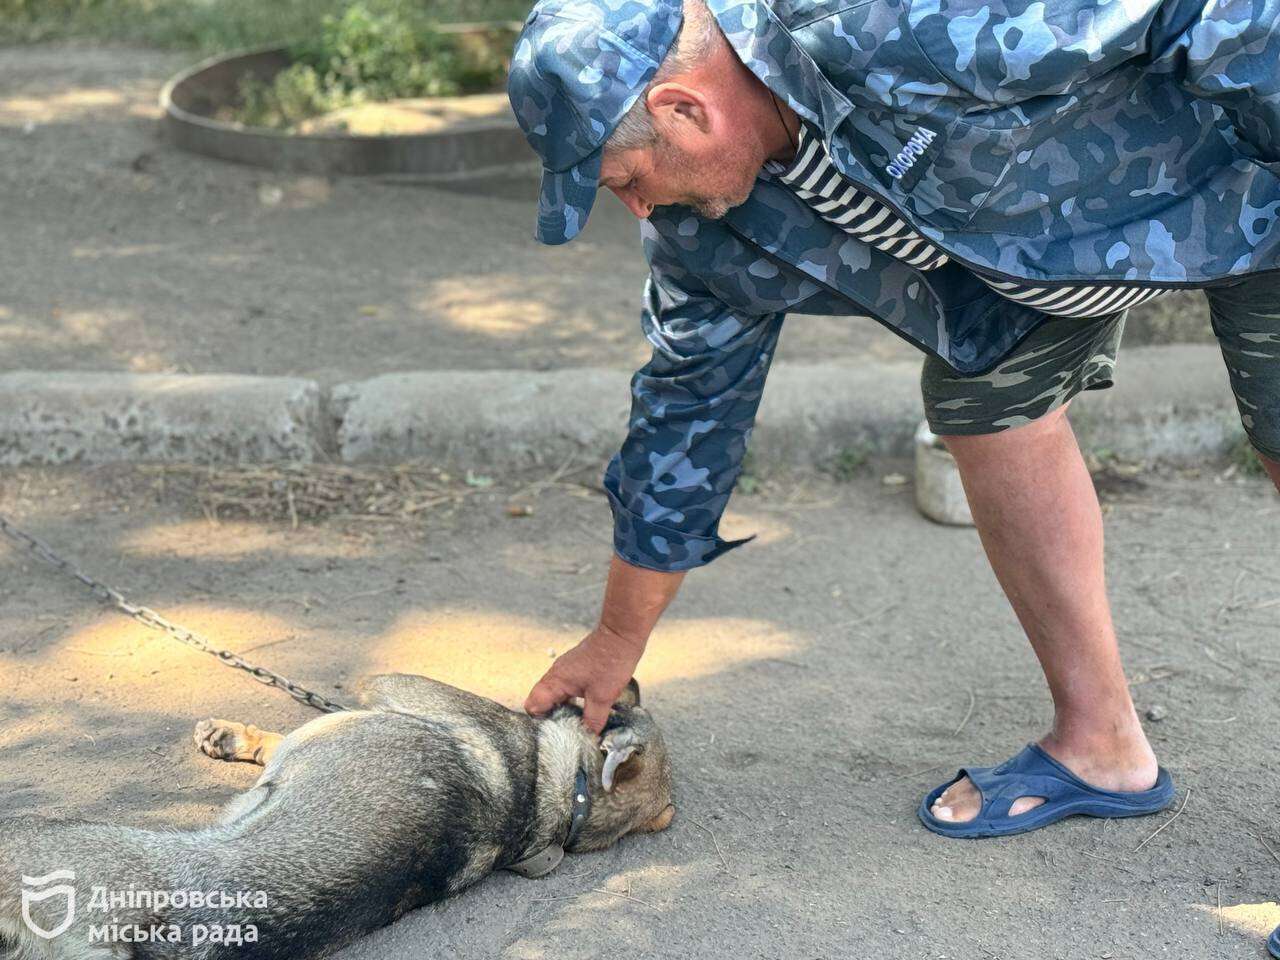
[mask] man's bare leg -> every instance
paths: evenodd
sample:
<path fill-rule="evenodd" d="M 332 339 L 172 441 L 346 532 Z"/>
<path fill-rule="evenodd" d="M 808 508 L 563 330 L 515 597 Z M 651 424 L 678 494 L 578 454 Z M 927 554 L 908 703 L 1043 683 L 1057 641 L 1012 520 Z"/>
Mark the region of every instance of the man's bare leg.
<path fill-rule="evenodd" d="M 1039 745 L 1088 783 L 1112 791 L 1140 791 L 1153 787 L 1158 774 L 1157 762 L 1136 715 L 1122 667 L 1105 589 L 1102 518 L 1096 494 L 1063 407 L 1029 424 L 994 434 L 944 438 L 960 469 L 971 510 L 990 563 L 1042 665 L 1056 709 L 1053 727 Z M 980 812 L 981 795 L 966 778 L 947 790 L 932 807 L 937 819 L 960 822 L 972 819 Z M 1013 817 L 1041 804 L 1041 799 L 1018 799 L 1009 812 Z"/>
<path fill-rule="evenodd" d="M 1280 462 L 1273 461 L 1262 455 L 1258 454 L 1259 459 L 1271 479 L 1276 487 L 1278 492 L 1280 492 Z"/>

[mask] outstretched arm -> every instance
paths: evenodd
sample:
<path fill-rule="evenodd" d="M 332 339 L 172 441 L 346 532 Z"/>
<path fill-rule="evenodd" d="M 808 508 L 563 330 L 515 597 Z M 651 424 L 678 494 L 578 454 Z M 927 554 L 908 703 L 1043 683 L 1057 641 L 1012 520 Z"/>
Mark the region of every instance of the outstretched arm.
<path fill-rule="evenodd" d="M 581 643 L 562 656 L 532 690 L 525 706 L 530 713 L 544 713 L 573 695 L 585 698 L 584 724 L 598 733 L 615 698 L 632 675 L 656 621 L 675 596 L 685 571 L 709 562 L 744 541 L 727 542 L 718 535 L 719 522 L 738 475 L 783 320 L 782 304 L 756 297 L 757 310 L 734 309 L 680 264 L 669 244 L 651 225 L 644 230 L 651 268 L 641 323 L 653 350 L 651 360 L 633 377 L 630 428 L 621 450 L 609 463 L 604 480 L 614 520 L 614 552 L 600 621 Z"/>
<path fill-rule="evenodd" d="M 684 572 L 662 572 L 631 565 L 616 555 L 612 558 L 601 616 L 595 628 L 578 644 L 559 658 L 533 688 L 524 705 L 527 712 L 542 715 L 572 696 L 584 699 L 584 724 L 594 733 L 600 733 L 607 719 L 612 705 L 633 675 L 654 625 L 676 594 L 684 577 Z"/>

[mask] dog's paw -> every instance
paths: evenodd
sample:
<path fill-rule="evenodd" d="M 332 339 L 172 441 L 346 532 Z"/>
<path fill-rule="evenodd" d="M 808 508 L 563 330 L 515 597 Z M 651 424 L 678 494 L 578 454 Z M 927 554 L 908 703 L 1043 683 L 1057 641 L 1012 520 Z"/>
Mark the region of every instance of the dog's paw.
<path fill-rule="evenodd" d="M 246 725 L 235 722 L 211 718 L 198 722 L 193 737 L 197 748 L 206 755 L 214 759 L 223 760 L 236 760 L 243 754 L 247 746 Z"/>

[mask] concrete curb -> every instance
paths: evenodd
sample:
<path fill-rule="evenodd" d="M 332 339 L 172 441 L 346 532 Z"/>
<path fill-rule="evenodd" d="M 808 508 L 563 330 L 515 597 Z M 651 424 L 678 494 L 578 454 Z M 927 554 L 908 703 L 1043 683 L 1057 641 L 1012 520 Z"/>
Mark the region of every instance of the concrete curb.
<path fill-rule="evenodd" d="M 1223 453 L 1244 436 L 1221 353 L 1217 345 L 1169 345 L 1121 350 L 1117 363 L 1115 387 L 1085 394 L 1072 404 L 1071 419 L 1083 447 L 1096 451 L 1107 450 L 1134 460 L 1155 459 L 1173 461 L 1195 460 Z"/>
<path fill-rule="evenodd" d="M 175 376 L 108 373 L 13 373 L 0 375 L 0 465 L 90 463 L 129 460 L 216 462 L 292 461 L 395 462 L 419 459 L 457 467 L 512 468 L 560 463 L 571 457 L 602 460 L 618 449 L 629 406 L 629 371 L 577 368 L 554 371 L 448 371 L 391 374 L 323 389 L 312 380 L 226 375 Z M 1084 447 L 1133 459 L 1195 460 L 1222 453 L 1242 435 L 1219 352 L 1215 346 L 1177 345 L 1128 349 L 1122 353 L 1115 388 L 1082 394 L 1072 406 L 1072 419 Z M 842 455 L 908 455 L 921 413 L 918 363 L 779 365 L 773 369 L 750 448 L 757 464 L 815 465 Z"/>
<path fill-rule="evenodd" d="M 560 461 L 576 452 L 597 456 L 620 445 L 629 407 L 629 374 L 624 371 L 580 368 L 550 372 L 454 371 L 390 374 L 333 388 L 329 409 L 335 426 L 336 454 L 342 461 L 397 461 L 420 459 L 491 467 L 514 466 Z"/>
<path fill-rule="evenodd" d="M 228 375 L 177 375 L 62 372 L 55 373 L 19 372 L 0 375 L 0 465 L 165 461 L 227 462 L 284 460 L 309 461 L 322 450 L 321 390 L 312 380 Z"/>

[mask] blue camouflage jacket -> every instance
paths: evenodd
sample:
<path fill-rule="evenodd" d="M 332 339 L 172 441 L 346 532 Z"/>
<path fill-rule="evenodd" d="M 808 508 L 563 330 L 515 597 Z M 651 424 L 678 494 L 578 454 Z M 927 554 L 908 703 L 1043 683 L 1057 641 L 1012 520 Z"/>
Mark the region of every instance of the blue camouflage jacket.
<path fill-rule="evenodd" d="M 641 322 L 653 359 L 634 376 L 629 434 L 604 474 L 615 522 L 615 549 L 626 561 L 656 570 L 683 570 L 704 564 L 735 545 L 717 536 L 719 520 L 737 477 L 785 313 L 866 313 L 963 374 L 987 371 L 1043 320 L 1043 315 L 997 296 L 973 272 L 1024 282 L 1200 286 L 1280 266 L 1280 0 L 955 0 L 708 0 L 717 21 L 743 62 L 800 116 L 851 182 L 882 200 L 952 258 L 944 268 L 921 273 L 826 223 L 790 191 L 762 172 L 748 201 L 714 222 L 681 207 L 659 208 L 641 228 L 650 270 Z"/>

